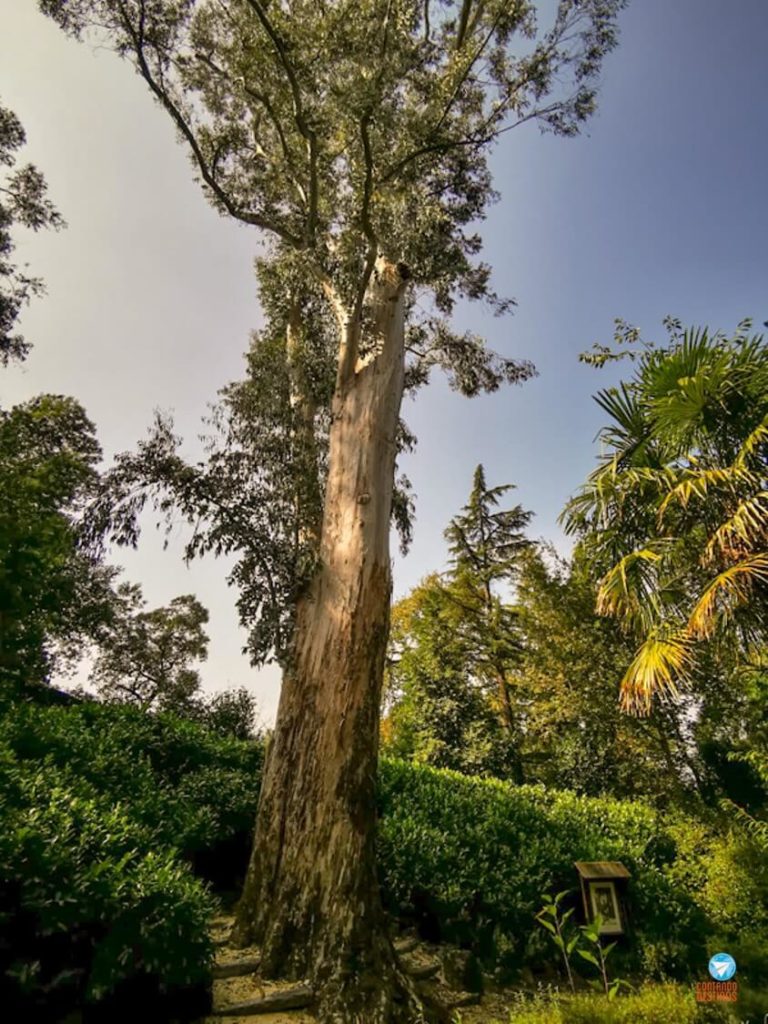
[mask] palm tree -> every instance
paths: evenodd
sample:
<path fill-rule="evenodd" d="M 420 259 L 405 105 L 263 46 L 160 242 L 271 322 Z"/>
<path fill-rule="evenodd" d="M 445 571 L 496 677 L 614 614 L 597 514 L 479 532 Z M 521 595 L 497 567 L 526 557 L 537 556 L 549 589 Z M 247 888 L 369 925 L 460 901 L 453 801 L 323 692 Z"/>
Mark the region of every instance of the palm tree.
<path fill-rule="evenodd" d="M 618 618 L 640 643 L 621 683 L 624 707 L 646 713 L 655 694 L 673 693 L 694 669 L 697 643 L 727 633 L 746 649 L 764 638 L 768 576 L 768 352 L 762 336 L 750 336 L 751 321 L 743 321 L 731 338 L 702 329 L 681 330 L 679 323 L 669 320 L 670 342 L 664 349 L 645 345 L 632 380 L 601 391 L 595 399 L 612 420 L 598 435 L 605 449 L 598 466 L 561 515 L 567 531 L 579 535 L 601 577 L 597 611 Z"/>

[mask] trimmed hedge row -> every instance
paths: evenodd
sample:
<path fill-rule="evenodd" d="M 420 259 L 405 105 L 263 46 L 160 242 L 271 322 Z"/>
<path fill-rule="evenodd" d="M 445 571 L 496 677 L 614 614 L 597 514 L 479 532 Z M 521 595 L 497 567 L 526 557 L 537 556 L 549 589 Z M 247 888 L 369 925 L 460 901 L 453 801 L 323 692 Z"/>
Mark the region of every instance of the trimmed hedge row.
<path fill-rule="evenodd" d="M 384 761 L 380 773 L 381 820 L 379 834 L 379 859 L 386 893 L 393 908 L 417 921 L 432 936 L 473 946 L 481 957 L 519 961 L 523 955 L 536 961 L 553 957 L 534 918 L 542 903 L 542 893 L 578 888 L 574 860 L 621 860 L 631 871 L 629 903 L 633 911 L 634 950 L 637 955 L 644 945 L 684 943 L 690 962 L 701 962 L 707 930 L 705 916 L 690 892 L 672 878 L 667 868 L 674 861 L 675 845 L 660 815 L 642 803 L 580 797 L 576 794 L 465 776 L 424 766 Z"/>
<path fill-rule="evenodd" d="M 0 785 L 0 1004 L 15 1011 L 14 1019 L 59 1020 L 74 1008 L 83 1008 L 86 1020 L 132 1021 L 149 1006 L 156 1019 L 196 1018 L 207 1009 L 212 948 L 206 926 L 216 902 L 192 868 L 217 880 L 213 868 L 229 878 L 245 859 L 258 791 L 262 752 L 256 745 L 223 739 L 192 723 L 132 710 L 86 703 L 67 706 L 43 706 L 1 694 Z"/>
<path fill-rule="evenodd" d="M 0 694 L 0 798 L 4 804 L 0 846 L 0 973 L 4 978 L 5 1005 L 56 1004 L 55 991 L 107 1007 L 109 993 L 178 991 L 206 980 L 210 953 L 203 925 L 212 901 L 200 878 L 233 891 L 245 870 L 264 754 L 257 744 L 222 738 L 193 723 L 125 708 L 86 703 L 69 706 L 40 706 Z M 534 920 L 543 892 L 577 888 L 574 860 L 621 859 L 632 872 L 629 894 L 633 932 L 622 967 L 654 976 L 683 977 L 694 967 L 698 977 L 712 944 L 740 932 L 744 958 L 766 947 L 762 916 L 753 912 L 764 891 L 754 888 L 754 864 L 728 837 L 682 818 L 669 822 L 644 804 L 582 797 L 385 760 L 379 773 L 379 860 L 385 901 L 393 911 L 416 922 L 426 936 L 454 941 L 473 950 L 488 963 L 557 965 L 556 953 Z M 743 896 L 744 910 L 715 901 L 711 883 L 725 873 Z"/>

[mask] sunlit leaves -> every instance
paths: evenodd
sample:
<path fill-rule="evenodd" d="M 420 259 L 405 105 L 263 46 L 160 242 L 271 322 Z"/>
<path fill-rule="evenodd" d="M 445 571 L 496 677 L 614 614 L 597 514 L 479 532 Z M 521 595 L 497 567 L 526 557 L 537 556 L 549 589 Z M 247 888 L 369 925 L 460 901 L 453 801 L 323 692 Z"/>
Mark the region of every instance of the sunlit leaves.
<path fill-rule="evenodd" d="M 766 459 L 768 455 L 768 351 L 761 336 L 752 336 L 750 321 L 743 321 L 731 337 L 701 329 L 683 332 L 676 321 L 669 321 L 670 344 L 665 348 L 645 345 L 633 379 L 599 393 L 598 402 L 612 420 L 600 435 L 606 450 L 601 463 L 563 513 L 568 530 L 580 533 L 602 577 L 597 609 L 618 619 L 643 642 L 623 683 L 624 702 L 633 708 L 647 709 L 654 693 L 674 692 L 676 682 L 685 678 L 694 660 L 694 640 L 708 640 L 728 630 L 745 644 L 763 635 L 765 624 L 764 594 L 768 580 Z"/>
<path fill-rule="evenodd" d="M 565 136 L 575 133 L 593 110 L 596 80 L 603 58 L 617 42 L 616 17 L 624 0 L 561 0 L 551 27 L 536 34 L 535 6 L 528 0 L 436 4 L 414 0 L 339 0 L 323 4 L 302 0 L 274 6 L 251 0 L 223 4 L 210 0 L 41 0 L 40 7 L 69 33 L 100 39 L 131 61 L 177 127 L 209 198 L 221 211 L 265 230 L 284 244 L 306 254 L 316 280 L 323 275 L 347 304 L 354 298 L 373 248 L 410 267 L 412 279 L 445 306 L 454 294 L 484 295 L 488 289 L 473 260 L 479 244 L 469 225 L 482 218 L 493 196 L 487 162 L 488 147 L 500 133 L 529 118 Z"/>
<path fill-rule="evenodd" d="M 691 664 L 690 643 L 683 632 L 664 635 L 661 631 L 649 634 L 639 648 L 622 681 L 622 703 L 627 710 L 648 714 L 653 698 L 659 694 L 676 696 L 679 682 L 684 679 Z"/>

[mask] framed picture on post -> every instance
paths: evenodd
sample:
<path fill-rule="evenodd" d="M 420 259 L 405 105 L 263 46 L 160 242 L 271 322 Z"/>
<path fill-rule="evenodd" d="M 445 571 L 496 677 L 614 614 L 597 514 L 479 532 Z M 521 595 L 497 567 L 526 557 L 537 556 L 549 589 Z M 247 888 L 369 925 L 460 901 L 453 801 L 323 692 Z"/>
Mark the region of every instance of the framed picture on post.
<path fill-rule="evenodd" d="M 592 914 L 593 919 L 599 915 L 602 920 L 600 933 L 609 935 L 623 933 L 623 929 L 615 883 L 611 881 L 602 881 L 600 882 L 592 882 L 589 886 Z"/>

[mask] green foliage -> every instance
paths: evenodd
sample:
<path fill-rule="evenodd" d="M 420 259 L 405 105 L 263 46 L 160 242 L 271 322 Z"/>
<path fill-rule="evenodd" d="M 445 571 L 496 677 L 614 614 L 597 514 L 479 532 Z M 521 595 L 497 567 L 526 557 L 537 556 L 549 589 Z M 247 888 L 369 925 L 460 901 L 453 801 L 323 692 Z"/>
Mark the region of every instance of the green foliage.
<path fill-rule="evenodd" d="M 521 741 L 527 780 L 591 795 L 605 794 L 622 798 L 642 797 L 663 804 L 687 798 L 703 770 L 689 740 L 689 726 L 694 710 L 690 701 L 655 707 L 650 715 L 641 719 L 623 714 L 618 702 L 618 686 L 635 648 L 616 622 L 596 614 L 597 583 L 582 549 L 577 546 L 570 562 L 562 559 L 553 551 L 541 546 L 527 552 L 521 563 L 516 590 L 516 612 L 524 647 L 515 679 L 526 699 L 525 730 Z"/>
<path fill-rule="evenodd" d="M 28 682 L 48 680 L 56 655 L 64 658 L 81 654 L 83 638 L 95 635 L 109 617 L 111 604 L 110 585 L 113 575 L 84 544 L 80 524 L 81 507 L 96 486 L 96 469 L 101 453 L 92 425 L 75 399 L 52 395 L 44 395 L 0 413 L 0 493 L 4 496 L 0 508 L 0 678 Z"/>
<path fill-rule="evenodd" d="M 519 701 L 512 696 L 512 674 L 519 661 L 521 645 L 514 612 L 497 591 L 500 586 L 508 587 L 518 572 L 521 554 L 529 544 L 523 532 L 532 515 L 518 506 L 501 509 L 497 505 L 512 486 L 488 487 L 482 465 L 476 467 L 469 502 L 446 528 L 452 566 L 446 575 L 431 575 L 393 608 L 390 634 L 387 687 L 388 711 L 384 732 L 385 748 L 392 755 L 472 774 L 486 774 L 523 780 L 517 747 L 521 738 Z"/>
<path fill-rule="evenodd" d="M 144 711 L 160 709 L 183 713 L 200 689 L 200 677 L 193 664 L 206 658 L 208 638 L 203 628 L 208 619 L 208 612 L 192 594 L 175 597 L 168 606 L 143 611 L 145 603 L 139 585 L 123 584 L 117 588 L 110 622 L 99 637 L 98 650 L 91 678 L 103 700 L 133 703 Z"/>
<path fill-rule="evenodd" d="M 198 700 L 194 703 L 189 716 L 221 736 L 242 740 L 247 740 L 254 737 L 257 727 L 257 713 L 258 705 L 255 697 L 245 686 L 218 692 Z"/>
<path fill-rule="evenodd" d="M 4 737 L 21 761 L 52 763 L 69 777 L 70 783 L 129 807 L 132 818 L 150 828 L 158 841 L 190 857 L 251 830 L 259 786 L 262 753 L 259 745 L 222 737 L 195 723 L 163 714 L 149 715 L 128 706 L 106 706 L 89 702 L 62 708 L 43 708 L 27 702 L 12 702 L 3 716 Z"/>
<path fill-rule="evenodd" d="M 671 985 L 646 985 L 636 992 L 610 1000 L 599 994 L 580 994 L 568 997 L 558 997 L 554 995 L 537 995 L 519 1003 L 504 1021 L 489 1021 L 488 1024 L 730 1024 L 734 1019 L 721 1004 L 696 1005 L 692 990 Z M 458 1013 L 455 1024 L 461 1024 L 462 1018 Z"/>
<path fill-rule="evenodd" d="M 50 939 L 69 937 L 82 947 L 84 934 L 90 937 L 90 959 L 65 966 L 86 970 L 85 989 L 87 997 L 96 1001 L 132 975 L 151 974 L 167 987 L 192 985 L 206 980 L 211 950 L 205 926 L 213 907 L 210 899 L 169 847 L 158 846 L 151 830 L 103 797 L 82 795 L 88 790 L 47 763 L 41 767 L 12 764 L 6 752 L 1 780 L 5 807 L 0 852 L 2 874 L 4 943 L 17 967 L 27 956 L 45 960 Z M 44 970 L 62 969 L 62 964 L 44 964 Z"/>
<path fill-rule="evenodd" d="M 412 0 L 364 0 L 352 19 L 343 3 L 322 5 L 296 0 L 278 10 L 253 0 L 222 7 L 204 0 L 188 3 L 98 0 L 40 0 L 41 9 L 74 36 L 95 36 L 131 62 L 175 125 L 211 201 L 222 212 L 269 233 L 282 248 L 283 270 L 333 288 L 340 301 L 353 305 L 361 282 L 364 289 L 378 252 L 408 265 L 414 281 L 433 290 L 439 310 L 449 308 L 455 292 L 475 299 L 488 294 L 488 269 L 472 262 L 480 244 L 471 227 L 493 198 L 486 158 L 491 145 L 502 131 L 530 119 L 564 136 L 577 133 L 595 108 L 597 79 L 604 56 L 616 45 L 619 0 L 560 0 L 550 30 L 538 33 L 534 5 L 526 1 L 511 7 L 502 0 L 477 5 L 450 3 L 446 9 Z M 467 346 L 453 358 L 460 369 Z"/>
<path fill-rule="evenodd" d="M 570 958 L 577 946 L 579 939 L 578 933 L 567 927 L 568 923 L 574 912 L 574 906 L 564 911 L 561 905 L 564 899 L 569 894 L 567 889 L 553 896 L 545 894 L 543 907 L 536 916 L 538 923 L 548 931 L 554 943 L 561 953 L 571 991 L 575 990 Z"/>
<path fill-rule="evenodd" d="M 289 656 L 295 604 L 316 564 L 333 388 L 359 359 L 375 359 L 378 341 L 369 336 L 371 288 L 380 254 L 407 284 L 405 375 L 394 401 L 426 384 L 434 367 L 445 370 L 451 386 L 469 397 L 523 381 L 534 372 L 531 364 L 490 352 L 477 334 L 452 330 L 449 317 L 457 299 L 486 300 L 501 314 L 512 304 L 493 294 L 489 267 L 476 259 L 482 244 L 475 227 L 495 198 L 487 155 L 501 133 L 531 120 L 560 135 L 575 135 L 593 112 L 601 63 L 618 42 L 616 19 L 626 0 L 559 0 L 548 29 L 539 30 L 531 0 L 439 4 L 433 0 L 363 0 L 350 18 L 347 3 L 292 0 L 278 8 L 255 0 L 224 5 L 208 0 L 178 3 L 167 0 L 39 0 L 39 7 L 70 35 L 97 41 L 130 62 L 171 120 L 215 209 L 268 234 L 268 255 L 256 264 L 267 325 L 251 346 L 247 380 L 224 390 L 206 464 L 186 464 L 168 418 L 160 419 L 148 442 L 118 460 L 98 522 L 129 544 L 136 539 L 138 511 L 149 498 L 164 515 L 175 505 L 195 529 L 187 553 L 230 552 L 236 562 L 230 578 L 240 591 L 238 607 L 254 663 Z M 407 479 L 398 479 L 391 514 L 407 542 L 411 505 Z M 401 452 L 415 441 L 402 423 L 394 440 Z"/>
<path fill-rule="evenodd" d="M 675 859 L 669 870 L 669 877 L 685 886 L 690 893 L 697 893 L 697 900 L 706 913 L 715 932 L 731 939 L 768 934 L 768 860 L 760 846 L 748 834 L 737 828 L 718 828 L 692 820 L 679 819 L 670 823 L 668 830 L 675 843 Z"/>
<path fill-rule="evenodd" d="M 0 795 L 4 809 L 0 849 L 0 949 L 8 960 L 7 1000 L 22 1007 L 71 1008 L 83 999 L 105 1005 L 125 992 L 143 993 L 142 998 L 175 1000 L 174 1016 L 185 993 L 200 985 L 204 998 L 188 1008 L 196 1016 L 203 1008 L 212 951 L 206 925 L 215 904 L 189 868 L 230 885 L 244 866 L 258 792 L 262 756 L 260 746 L 220 736 L 201 726 L 163 714 L 148 715 L 134 708 L 85 702 L 64 706 L 40 706 L 6 686 L 1 695 Z"/>
<path fill-rule="evenodd" d="M 28 928 L 30 950 L 60 914 L 60 928 L 98 993 L 128 977 L 130 965 L 112 957 L 112 944 L 139 942 L 143 967 L 159 984 L 180 984 L 186 967 L 194 974 L 205 963 L 198 926 L 206 899 L 184 864 L 228 890 L 245 868 L 258 796 L 262 758 L 262 745 L 223 737 L 195 723 L 162 713 L 148 715 L 132 707 L 86 703 L 44 707 L 4 690 L 1 708 L 3 739 L 0 775 L 9 825 L 0 844 L 13 905 L 3 927 Z M 738 955 L 741 978 L 755 986 L 762 984 L 766 926 L 764 869 L 743 833 L 728 836 L 679 815 L 671 819 L 643 804 L 585 797 L 385 760 L 379 770 L 379 862 L 386 901 L 429 934 L 473 948 L 486 964 L 560 963 L 562 951 L 537 939 L 541 894 L 574 886 L 574 860 L 619 859 L 631 870 L 629 897 L 632 933 L 628 947 L 612 953 L 622 974 L 640 969 L 661 978 L 688 977 L 719 944 Z M 36 992 L 71 964 L 54 940 L 44 947 L 48 974 L 29 980 Z M 141 920 L 156 922 L 141 894 L 146 890 L 163 918 L 130 939 L 130 927 L 139 927 L 135 904 L 142 905 Z M 167 932 L 167 921 L 182 929 L 179 943 Z M 88 936 L 85 948 L 75 942 L 73 929 Z M 93 949 L 105 949 L 103 959 L 92 960 Z M 103 963 L 115 970 L 104 982 Z"/>
<path fill-rule="evenodd" d="M 597 610 L 618 620 L 641 643 L 622 680 L 625 705 L 646 712 L 656 693 L 677 693 L 681 684 L 694 674 L 697 650 L 706 642 L 724 638 L 736 644 L 744 662 L 750 645 L 764 641 L 764 593 L 768 572 L 766 500 L 764 469 L 768 436 L 768 350 L 761 335 L 751 335 L 751 321 L 743 321 L 732 336 L 692 329 L 683 332 L 680 324 L 668 319 L 669 342 L 665 347 L 646 346 L 631 380 L 602 391 L 595 398 L 610 420 L 601 433 L 604 451 L 600 464 L 563 513 L 568 531 L 580 534 L 594 566 L 602 574 Z"/>
<path fill-rule="evenodd" d="M 19 226 L 35 231 L 45 228 L 60 229 L 65 223 L 47 196 L 47 186 L 43 176 L 32 163 L 15 169 L 17 151 L 26 143 L 26 134 L 17 116 L 7 108 L 0 105 L 0 167 L 13 168 L 0 183 L 0 366 L 5 366 L 13 359 L 23 360 L 31 347 L 21 335 L 13 332 L 22 309 L 33 296 L 41 294 L 44 290 L 43 282 L 38 278 L 27 276 L 26 269 L 15 266 L 12 259 L 15 247 L 12 231 L 14 227 Z"/>
<path fill-rule="evenodd" d="M 661 816 L 643 804 L 581 797 L 570 793 L 465 777 L 424 767 L 385 761 L 380 770 L 382 816 L 379 831 L 380 862 L 386 891 L 393 904 L 418 919 L 428 917 L 431 928 L 448 940 L 473 943 L 480 955 L 492 960 L 503 945 L 510 960 L 518 960 L 530 945 L 542 955 L 533 935 L 541 892 L 570 887 L 574 878 L 574 860 L 621 859 L 633 874 L 630 895 L 638 935 L 646 940 L 677 939 L 686 944 L 688 958 L 695 963 L 702 955 L 706 919 L 693 893 L 668 875 L 667 868 L 675 853 Z"/>
<path fill-rule="evenodd" d="M 387 682 L 388 709 L 382 730 L 384 751 L 389 755 L 475 775 L 509 776 L 514 768 L 515 754 L 497 709 L 489 699 L 487 689 L 473 662 L 474 642 L 463 628 L 463 600 L 451 582 L 431 575 L 393 608 L 392 615 Z"/>
<path fill-rule="evenodd" d="M 606 996 L 610 999 L 615 999 L 623 987 L 631 987 L 627 982 L 617 978 L 610 980 L 607 969 L 607 959 L 616 947 L 616 941 L 604 945 L 601 936 L 601 929 L 603 921 L 602 916 L 598 914 L 589 922 L 580 928 L 581 934 L 588 946 L 581 946 L 576 949 L 577 954 L 584 960 L 594 966 L 599 972 L 601 985 Z"/>
<path fill-rule="evenodd" d="M 600 995 L 577 995 L 545 1007 L 511 1013 L 508 1024 L 697 1024 L 706 1020 L 728 1021 L 726 1014 L 717 1012 L 712 1016 L 698 1008 L 691 991 L 669 985 L 661 986 L 648 986 L 635 993 L 609 1000 Z"/>

